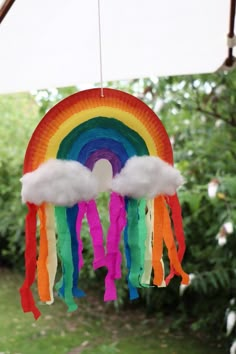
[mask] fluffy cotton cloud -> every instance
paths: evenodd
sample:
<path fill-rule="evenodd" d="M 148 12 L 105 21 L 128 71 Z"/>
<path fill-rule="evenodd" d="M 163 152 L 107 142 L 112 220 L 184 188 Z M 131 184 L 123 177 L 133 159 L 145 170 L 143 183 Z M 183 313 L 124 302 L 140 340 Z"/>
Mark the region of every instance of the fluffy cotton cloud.
<path fill-rule="evenodd" d="M 134 156 L 127 161 L 124 167 L 118 175 L 116 175 L 112 182 L 112 190 L 124 196 L 132 197 L 137 199 L 145 197 L 148 198 L 153 198 L 158 195 L 174 195 L 178 187 L 184 183 L 183 178 L 178 170 L 173 167 L 159 158 L 152 156 Z"/>
<path fill-rule="evenodd" d="M 54 205 L 65 206 L 71 206 L 82 200 L 91 200 L 97 196 L 98 188 L 97 179 L 92 174 L 90 170 L 78 162 L 74 161 L 59 160 L 51 159 L 42 164 L 35 170 L 33 172 L 27 173 L 21 178 L 22 186 L 21 196 L 23 202 L 30 202 L 39 205 L 45 202 L 53 203 Z"/>

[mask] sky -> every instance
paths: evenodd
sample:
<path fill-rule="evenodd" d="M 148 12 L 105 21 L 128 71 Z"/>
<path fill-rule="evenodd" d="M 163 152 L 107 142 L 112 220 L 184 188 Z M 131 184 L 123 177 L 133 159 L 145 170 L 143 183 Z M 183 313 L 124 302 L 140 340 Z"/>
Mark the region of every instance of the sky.
<path fill-rule="evenodd" d="M 222 65 L 227 55 L 227 39 L 229 15 L 229 1 L 221 0 L 144 0 L 100 0 L 102 71 L 103 81 L 122 80 L 154 76 L 163 76 L 214 72 Z M 23 0 L 15 2 L 3 22 L 0 29 L 0 46 L 1 50 L 0 61 L 0 93 L 25 91 L 50 87 L 59 87 L 100 82 L 100 71 L 98 24 L 98 0 L 72 0 L 68 1 L 60 0 Z"/>

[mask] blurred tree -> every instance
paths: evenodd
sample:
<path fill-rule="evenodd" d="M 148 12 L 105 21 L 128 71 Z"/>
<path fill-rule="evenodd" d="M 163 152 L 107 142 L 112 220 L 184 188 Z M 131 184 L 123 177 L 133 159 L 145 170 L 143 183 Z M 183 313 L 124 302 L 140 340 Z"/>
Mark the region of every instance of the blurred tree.
<path fill-rule="evenodd" d="M 0 116 L 1 120 L 0 137 L 0 187 L 0 244 L 0 264 L 9 265 L 16 265 L 18 262 L 22 264 L 22 260 L 18 256 L 23 254 L 24 244 L 23 230 L 25 210 L 20 201 L 20 178 L 22 174 L 22 169 L 25 150 L 29 139 L 35 127 L 39 120 L 38 110 L 38 106 L 33 97 L 27 93 L 18 93 L 20 94 L 4 95 L 0 96 Z"/>

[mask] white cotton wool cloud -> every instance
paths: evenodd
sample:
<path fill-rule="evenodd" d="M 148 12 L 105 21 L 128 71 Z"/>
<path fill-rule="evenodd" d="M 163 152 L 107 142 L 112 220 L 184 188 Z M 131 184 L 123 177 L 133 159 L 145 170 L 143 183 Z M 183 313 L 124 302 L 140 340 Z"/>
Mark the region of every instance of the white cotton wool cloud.
<path fill-rule="evenodd" d="M 143 198 L 151 199 L 158 195 L 174 195 L 178 187 L 184 183 L 183 178 L 178 170 L 169 164 L 157 157 L 151 156 L 134 156 L 129 159 L 119 174 L 115 176 L 112 182 L 112 190 L 124 196 L 132 197 L 136 199 Z"/>
<path fill-rule="evenodd" d="M 22 187 L 21 194 L 23 203 L 29 202 L 34 204 L 39 205 L 45 202 L 60 206 L 72 206 L 80 201 L 86 201 L 96 198 L 98 191 L 98 183 L 96 178 L 92 174 L 90 170 L 78 162 L 76 161 L 71 161 L 55 159 L 51 159 L 40 165 L 36 170 L 35 170 L 24 175 L 21 179 Z"/>

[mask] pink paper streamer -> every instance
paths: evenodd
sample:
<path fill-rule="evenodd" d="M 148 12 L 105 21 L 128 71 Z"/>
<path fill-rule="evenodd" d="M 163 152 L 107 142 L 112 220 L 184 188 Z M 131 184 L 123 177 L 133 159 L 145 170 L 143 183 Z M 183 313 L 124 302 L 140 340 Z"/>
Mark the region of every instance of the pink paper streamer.
<path fill-rule="evenodd" d="M 92 242 L 94 251 L 94 256 L 93 267 L 95 270 L 106 265 L 105 251 L 103 241 L 103 231 L 96 204 L 94 200 L 92 200 L 87 203 L 87 218 L 90 229 L 90 233 L 92 238 Z"/>
<path fill-rule="evenodd" d="M 110 215 L 110 226 L 108 231 L 107 240 L 107 249 L 106 262 L 108 270 L 107 275 L 105 279 L 105 288 L 104 301 L 111 301 L 117 299 L 117 295 L 115 283 L 115 279 L 121 278 L 121 268 L 122 256 L 119 247 L 120 240 L 121 234 L 126 224 L 126 216 L 124 198 L 116 193 L 112 192 L 110 199 L 109 209 Z"/>

